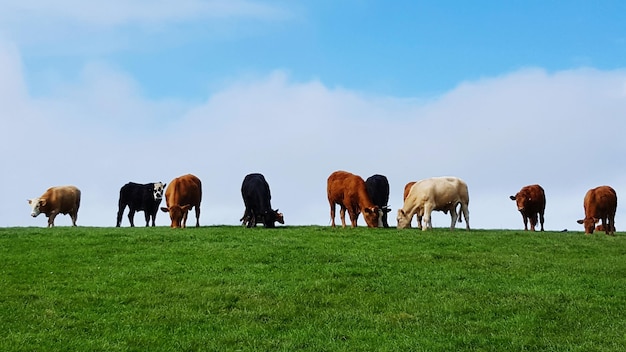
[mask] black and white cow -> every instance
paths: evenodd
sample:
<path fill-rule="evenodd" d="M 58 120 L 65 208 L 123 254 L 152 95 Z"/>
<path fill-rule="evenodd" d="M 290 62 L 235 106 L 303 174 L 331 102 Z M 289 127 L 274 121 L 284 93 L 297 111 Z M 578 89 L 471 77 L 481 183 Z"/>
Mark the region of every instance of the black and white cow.
<path fill-rule="evenodd" d="M 152 225 L 154 228 L 156 217 L 163 195 L 166 184 L 161 182 L 144 184 L 129 182 L 120 188 L 120 195 L 118 205 L 117 222 L 116 226 L 120 228 L 124 211 L 127 205 L 129 208 L 128 216 L 131 227 L 134 227 L 134 214 L 138 211 L 144 211 L 146 223 L 146 227 L 149 226 L 150 219 L 152 219 Z"/>
<path fill-rule="evenodd" d="M 263 175 L 258 173 L 254 173 L 246 175 L 242 184 L 241 191 L 245 207 L 244 216 L 240 219 L 246 227 L 255 227 L 258 222 L 262 222 L 266 228 L 271 228 L 275 227 L 275 221 L 284 224 L 284 219 L 283 214 L 278 212 L 278 209 L 273 210 L 271 206 L 271 195 L 269 186 Z"/>
<path fill-rule="evenodd" d="M 382 213 L 381 218 L 383 227 L 387 228 L 389 227 L 387 217 L 387 213 L 391 210 L 388 206 L 389 195 L 390 189 L 388 179 L 382 175 L 376 174 L 371 176 L 365 181 L 367 192 L 373 204 L 377 206 L 381 209 Z"/>

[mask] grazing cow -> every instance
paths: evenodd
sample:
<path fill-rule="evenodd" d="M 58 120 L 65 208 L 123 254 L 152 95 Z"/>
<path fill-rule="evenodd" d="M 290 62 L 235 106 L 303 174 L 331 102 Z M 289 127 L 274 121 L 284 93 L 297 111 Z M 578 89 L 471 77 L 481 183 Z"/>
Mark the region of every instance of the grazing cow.
<path fill-rule="evenodd" d="M 152 225 L 154 228 L 156 217 L 166 184 L 160 182 L 144 184 L 130 182 L 121 187 L 119 200 L 116 227 L 120 227 L 124 210 L 128 206 L 129 210 L 128 217 L 131 227 L 134 227 L 134 218 L 135 212 L 144 211 L 147 228 L 149 225 L 150 219 L 152 219 Z"/>
<path fill-rule="evenodd" d="M 411 227 L 410 222 L 413 215 L 417 213 L 418 219 L 418 226 L 425 230 L 432 228 L 431 215 L 432 211 L 450 211 L 451 215 L 451 225 L 450 229 L 454 230 L 456 221 L 462 222 L 461 211 L 466 222 L 466 229 L 470 231 L 468 206 L 469 204 L 469 193 L 466 183 L 461 179 L 454 177 L 435 177 L 416 182 L 411 188 L 407 197 L 404 202 L 403 208 L 398 210 L 398 229 Z M 456 207 L 460 203 L 460 211 L 458 217 Z M 421 226 L 421 216 L 425 220 L 425 225 Z"/>
<path fill-rule="evenodd" d="M 415 181 L 411 181 L 406 184 L 403 191 L 403 202 L 405 201 L 412 187 L 416 182 Z M 422 229 L 421 228 L 421 223 L 422 219 L 419 215 L 417 221 L 418 228 Z M 410 226 L 411 228 L 410 223 L 412 221 L 412 217 L 410 220 L 409 218 L 409 228 Z"/>
<path fill-rule="evenodd" d="M 389 228 L 387 216 L 388 212 L 391 210 L 388 206 L 389 194 L 390 189 L 388 180 L 384 175 L 375 174 L 366 179 L 365 183 L 368 194 L 370 198 L 374 205 L 378 206 L 382 212 L 382 216 L 381 219 L 383 228 Z"/>
<path fill-rule="evenodd" d="M 245 206 L 244 216 L 240 220 L 248 227 L 256 227 L 257 222 L 262 222 L 266 228 L 275 228 L 275 221 L 284 224 L 284 217 L 282 213 L 278 212 L 278 209 L 273 210 L 271 206 L 271 195 L 269 185 L 263 175 L 258 173 L 254 173 L 246 175 L 242 183 L 241 190 L 242 196 Z"/>
<path fill-rule="evenodd" d="M 195 175 L 187 174 L 173 179 L 167 188 L 165 194 L 167 207 L 161 207 L 162 212 L 168 212 L 170 216 L 172 228 L 185 228 L 189 210 L 195 207 L 196 223 L 196 227 L 199 227 L 200 206 L 202 195 L 202 189 L 201 182 Z"/>
<path fill-rule="evenodd" d="M 523 218 L 524 226 L 524 230 L 528 231 L 528 220 L 530 220 L 531 231 L 535 231 L 535 226 L 537 225 L 538 217 L 539 216 L 541 231 L 544 231 L 544 215 L 546 202 L 544 189 L 540 185 L 536 184 L 534 185 L 529 185 L 522 188 L 518 193 L 513 196 L 510 196 L 510 199 L 516 201 L 517 207 Z"/>
<path fill-rule="evenodd" d="M 597 222 L 600 221 L 605 233 L 609 235 L 614 235 L 615 229 L 614 221 L 617 205 L 617 196 L 615 190 L 609 186 L 599 186 L 588 191 L 584 198 L 584 202 L 585 218 L 577 221 L 579 224 L 583 224 L 585 229 L 585 234 L 593 234 Z"/>
<path fill-rule="evenodd" d="M 361 177 L 345 171 L 335 171 L 328 177 L 327 184 L 327 195 L 330 206 L 331 226 L 335 228 L 335 205 L 339 203 L 340 209 L 340 216 L 342 223 L 342 227 L 346 227 L 345 218 L 345 212 L 348 211 L 352 228 L 356 227 L 359 214 L 363 212 L 364 217 L 368 227 L 377 227 L 382 226 L 380 213 L 380 209 L 371 201 L 366 189 L 365 182 Z"/>
<path fill-rule="evenodd" d="M 64 214 L 69 214 L 72 220 L 72 226 L 76 226 L 77 216 L 80 204 L 81 192 L 76 186 L 59 186 L 47 189 L 45 193 L 38 198 L 28 200 L 28 202 L 31 206 L 32 209 L 31 216 L 36 217 L 41 213 L 45 214 L 48 218 L 48 227 L 53 227 L 55 218 L 59 213 Z"/>

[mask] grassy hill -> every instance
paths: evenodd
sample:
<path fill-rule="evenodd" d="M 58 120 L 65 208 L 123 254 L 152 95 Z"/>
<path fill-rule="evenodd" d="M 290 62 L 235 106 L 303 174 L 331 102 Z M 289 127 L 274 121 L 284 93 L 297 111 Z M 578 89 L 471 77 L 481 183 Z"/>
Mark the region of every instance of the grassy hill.
<path fill-rule="evenodd" d="M 455 350 L 606 351 L 626 350 L 626 236 L 584 235 L 579 232 L 525 233 L 521 231 L 478 230 L 473 231 L 436 229 L 425 234 L 416 230 L 376 229 L 334 229 L 314 226 L 248 229 L 228 226 L 176 229 L 165 228 L 0 228 L 0 350 L 7 351 L 236 351 L 451 351 Z"/>

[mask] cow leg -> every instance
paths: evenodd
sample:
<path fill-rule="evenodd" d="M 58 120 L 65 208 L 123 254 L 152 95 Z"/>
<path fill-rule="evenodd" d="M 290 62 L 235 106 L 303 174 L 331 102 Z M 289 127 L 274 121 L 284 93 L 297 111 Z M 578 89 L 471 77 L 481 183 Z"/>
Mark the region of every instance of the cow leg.
<path fill-rule="evenodd" d="M 531 227 L 530 230 L 534 232 L 535 230 L 536 225 L 538 220 L 537 219 L 537 214 L 535 213 L 530 216 L 530 223 Z"/>
<path fill-rule="evenodd" d="M 57 215 L 57 213 L 56 212 L 52 212 L 48 217 L 48 226 L 49 228 L 54 227 L 54 220 Z"/>
<path fill-rule="evenodd" d="M 147 208 L 145 211 L 144 209 L 144 215 L 146 223 L 145 227 L 149 227 L 150 217 L 150 213 Z"/>
<path fill-rule="evenodd" d="M 71 213 L 70 212 L 70 216 L 72 220 L 73 225 L 72 226 L 76 227 L 77 225 L 76 226 L 77 218 L 78 210 L 76 210 Z"/>
<path fill-rule="evenodd" d="M 352 228 L 356 228 L 357 226 L 357 222 L 359 214 L 359 211 L 358 211 L 354 209 L 349 209 L 348 212 L 350 219 Z"/>
<path fill-rule="evenodd" d="M 118 213 L 117 211 L 117 216 L 116 227 L 120 227 L 121 225 L 123 214 L 125 207 L 124 205 L 120 203 L 119 206 Z"/>
<path fill-rule="evenodd" d="M 528 231 L 528 216 L 526 214 L 522 214 L 524 225 L 524 230 L 527 231 Z"/>
<path fill-rule="evenodd" d="M 383 211 L 382 219 L 383 227 L 385 228 L 389 228 L 388 219 L 388 212 L 384 211 Z"/>
<path fill-rule="evenodd" d="M 457 214 L 456 207 L 456 205 L 450 209 L 451 223 L 450 231 L 455 229 L 456 222 L 458 218 L 459 214 Z"/>
<path fill-rule="evenodd" d="M 195 227 L 200 227 L 199 221 L 200 213 L 200 207 L 199 205 L 195 207 L 196 223 Z"/>
<path fill-rule="evenodd" d="M 543 211 L 539 213 L 539 217 L 540 225 L 541 229 L 539 230 L 544 231 L 544 213 Z"/>
<path fill-rule="evenodd" d="M 422 221 L 423 217 L 419 215 L 416 215 L 417 227 L 417 229 L 421 230 L 422 228 Z"/>
<path fill-rule="evenodd" d="M 342 224 L 342 228 L 345 228 L 346 226 L 345 218 L 346 208 L 342 205 L 340 205 L 340 217 Z"/>
<path fill-rule="evenodd" d="M 131 227 L 134 227 L 134 218 L 135 210 L 131 208 L 129 210 L 128 217 L 130 224 Z"/>
<path fill-rule="evenodd" d="M 423 225 L 422 230 L 422 231 L 426 231 L 428 229 L 432 229 L 432 225 L 431 216 L 433 209 L 430 205 L 425 205 L 423 212 L 424 227 Z"/>
<path fill-rule="evenodd" d="M 331 203 L 330 206 L 330 211 L 331 223 L 331 227 L 336 227 L 335 220 L 335 214 L 336 208 L 335 203 Z"/>
<path fill-rule="evenodd" d="M 608 216 L 608 225 L 609 227 L 605 229 L 606 234 L 613 236 L 615 231 L 614 232 L 615 227 L 614 222 L 614 218 L 615 214 L 612 214 Z"/>
<path fill-rule="evenodd" d="M 469 215 L 468 204 L 464 203 L 461 203 L 461 208 L 459 214 L 459 218 L 461 215 L 461 211 L 462 213 L 466 223 L 466 230 L 470 231 Z"/>

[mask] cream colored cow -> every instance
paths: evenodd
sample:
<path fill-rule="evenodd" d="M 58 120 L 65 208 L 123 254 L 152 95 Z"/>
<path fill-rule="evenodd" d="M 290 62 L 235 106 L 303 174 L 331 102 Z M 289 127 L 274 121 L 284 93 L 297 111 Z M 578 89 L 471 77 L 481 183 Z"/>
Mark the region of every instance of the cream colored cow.
<path fill-rule="evenodd" d="M 432 211 L 442 211 L 445 213 L 450 212 L 451 218 L 451 225 L 450 229 L 454 230 L 457 219 L 462 222 L 461 213 L 465 219 L 466 225 L 466 229 L 470 230 L 469 219 L 469 194 L 467 184 L 462 180 L 456 177 L 436 177 L 418 181 L 412 186 L 404 202 L 403 208 L 398 210 L 397 223 L 398 229 L 411 227 L 410 221 L 413 216 L 417 214 L 418 222 L 418 228 L 425 230 L 432 228 L 431 215 Z M 460 210 L 457 214 L 457 207 L 460 203 Z M 422 226 L 422 218 L 425 222 Z"/>

